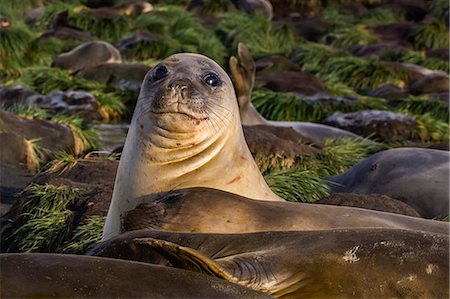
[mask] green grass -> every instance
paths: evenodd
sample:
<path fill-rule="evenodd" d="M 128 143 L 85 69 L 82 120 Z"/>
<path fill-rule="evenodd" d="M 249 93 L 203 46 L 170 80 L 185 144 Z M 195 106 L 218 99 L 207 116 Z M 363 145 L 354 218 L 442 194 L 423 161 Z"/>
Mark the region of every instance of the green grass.
<path fill-rule="evenodd" d="M 434 118 L 430 113 L 426 113 L 422 115 L 417 115 L 415 116 L 417 124 L 416 129 L 416 133 L 419 137 L 421 141 L 426 142 L 440 143 L 441 142 L 449 142 L 449 126 L 448 121 L 444 121 Z"/>
<path fill-rule="evenodd" d="M 72 11 L 69 15 L 69 23 L 81 28 L 86 31 L 92 32 L 97 38 L 111 42 L 116 41 L 123 37 L 130 32 L 131 22 L 128 17 L 119 15 L 107 16 L 100 18 L 96 17 L 89 11 L 84 11 L 77 13 Z"/>
<path fill-rule="evenodd" d="M 75 144 L 74 153 L 77 155 L 100 147 L 101 142 L 98 133 L 85 119 L 74 116 L 57 115 L 52 118 L 52 121 L 63 124 L 69 127 L 73 133 Z"/>
<path fill-rule="evenodd" d="M 45 95 L 55 90 L 60 90 L 64 91 L 69 90 L 94 90 L 102 88 L 101 84 L 94 81 L 90 81 L 79 78 L 72 77 L 68 71 L 56 68 L 46 67 L 28 67 L 23 69 L 23 75 L 18 79 L 7 83 L 8 86 L 16 85 L 20 85 L 31 90 Z"/>
<path fill-rule="evenodd" d="M 198 9 L 200 15 L 205 14 L 216 14 L 221 12 L 225 12 L 229 11 L 231 7 L 233 7 L 229 0 L 201 0 L 201 7 L 202 8 Z"/>
<path fill-rule="evenodd" d="M 354 45 L 362 45 L 373 44 L 378 42 L 378 38 L 369 31 L 365 25 L 358 25 L 354 26 L 340 29 L 332 33 L 336 38 L 332 43 L 333 47 L 341 49 L 346 49 Z"/>
<path fill-rule="evenodd" d="M 348 57 L 350 55 L 340 50 L 336 50 L 331 47 L 324 45 L 316 43 L 306 41 L 302 41 L 297 43 L 290 57 L 292 61 L 300 65 L 304 71 L 315 73 L 319 72 L 328 61 L 334 59 L 341 57 Z"/>
<path fill-rule="evenodd" d="M 78 159 L 77 158 L 73 153 L 68 153 L 63 151 L 61 152 L 56 153 L 52 160 L 45 165 L 43 171 L 43 173 L 47 174 L 50 173 L 56 173 L 59 175 L 71 169 L 78 163 Z"/>
<path fill-rule="evenodd" d="M 334 78 L 355 89 L 362 88 L 369 88 L 374 89 L 386 83 L 399 84 L 408 79 L 407 74 L 403 71 L 385 66 L 384 64 L 372 59 L 364 59 L 356 57 L 337 57 L 326 61 L 322 68 L 318 70 L 319 77 L 327 79 L 330 78 Z"/>
<path fill-rule="evenodd" d="M 9 78 L 18 77 L 21 73 L 21 67 L 23 67 L 22 55 L 24 54 L 33 37 L 32 33 L 24 26 L 19 23 L 19 25 L 13 24 L 8 28 L 0 29 L 0 79 L 4 80 Z M 12 20 L 13 23 L 16 20 Z"/>
<path fill-rule="evenodd" d="M 337 28 L 345 26 L 354 22 L 355 21 L 355 17 L 348 13 L 343 10 L 340 6 L 336 5 L 332 5 L 325 7 L 318 15 L 319 18 L 323 20 L 330 24 L 333 28 Z"/>
<path fill-rule="evenodd" d="M 329 195 L 329 189 L 325 182 L 319 178 L 316 174 L 310 171 L 301 171 L 295 169 L 270 173 L 265 175 L 264 177 L 267 183 L 274 193 L 288 201 L 301 202 L 306 202 L 311 203 L 324 197 Z"/>
<path fill-rule="evenodd" d="M 303 70 L 318 75 L 323 81 L 337 83 L 345 85 L 352 89 L 370 88 L 374 89 L 385 83 L 400 84 L 408 79 L 407 73 L 403 71 L 389 67 L 377 60 L 373 59 L 366 59 L 352 56 L 340 50 L 336 50 L 330 47 L 310 42 L 299 42 L 296 46 L 291 56 L 292 61 L 299 64 Z"/>
<path fill-rule="evenodd" d="M 235 51 L 239 42 L 245 43 L 255 59 L 275 54 L 289 56 L 293 50 L 295 43 L 295 38 L 291 29 L 286 26 L 278 26 L 274 25 L 264 17 L 260 16 L 253 16 L 241 13 L 227 13 L 222 15 L 221 21 L 217 25 L 216 30 L 217 34 L 221 37 L 228 49 Z"/>
<path fill-rule="evenodd" d="M 0 106 L 0 110 L 6 111 L 27 119 L 40 119 L 44 120 L 49 118 L 47 111 L 35 105 L 13 105 L 13 106 L 6 108 L 4 106 Z"/>
<path fill-rule="evenodd" d="M 426 50 L 438 48 L 449 48 L 449 34 L 444 22 L 442 20 L 434 19 L 418 26 L 413 35 L 415 48 L 419 50 Z"/>
<path fill-rule="evenodd" d="M 445 13 L 448 11 L 450 4 L 448 0 L 430 0 L 432 1 L 428 1 L 428 10 L 430 14 L 438 18 L 443 17 L 444 17 Z"/>
<path fill-rule="evenodd" d="M 345 171 L 360 162 L 368 156 L 381 150 L 386 149 L 386 145 L 369 141 L 364 139 L 360 140 L 356 140 L 349 138 L 342 138 L 333 140 L 332 139 L 325 141 L 325 146 L 321 154 L 318 158 L 320 162 L 312 165 L 315 169 L 320 177 L 336 175 Z"/>
<path fill-rule="evenodd" d="M 356 20 L 358 24 L 373 25 L 380 25 L 393 23 L 402 21 L 404 20 L 404 16 L 398 12 L 393 10 L 380 7 L 370 8 L 360 19 Z"/>
<path fill-rule="evenodd" d="M 428 114 L 435 119 L 440 120 L 445 122 L 449 120 L 449 107 L 448 103 L 443 101 L 439 100 L 432 99 L 426 96 L 416 96 L 407 98 L 402 101 L 399 107 L 400 111 L 410 114 L 418 116 Z"/>
<path fill-rule="evenodd" d="M 438 58 L 428 57 L 425 56 L 425 53 L 404 49 L 398 50 L 392 49 L 385 52 L 380 58 L 382 60 L 400 62 L 413 64 L 425 67 L 426 68 L 434 70 L 440 70 L 449 73 L 449 62 Z"/>
<path fill-rule="evenodd" d="M 108 93 L 97 91 L 93 91 L 92 93 L 95 97 L 99 103 L 100 107 L 99 109 L 102 116 L 104 122 L 108 122 L 114 120 L 120 119 L 126 112 L 126 107 L 124 103 L 120 97 L 116 93 L 110 92 L 106 92 Z"/>
<path fill-rule="evenodd" d="M 300 121 L 319 122 L 336 111 L 349 112 L 358 110 L 360 104 L 348 101 L 336 101 L 326 102 L 307 100 L 303 100 L 292 94 L 288 93 L 274 92 L 267 89 L 255 89 L 252 94 L 252 102 L 256 109 L 265 117 L 272 120 L 283 121 Z"/>
<path fill-rule="evenodd" d="M 104 217 L 96 216 L 91 216 L 84 221 L 84 224 L 78 226 L 74 231 L 72 238 L 68 240 L 62 245 L 60 250 L 62 253 L 73 254 L 85 254 L 89 247 L 100 242 L 104 225 L 105 219 Z"/>
<path fill-rule="evenodd" d="M 37 173 L 39 170 L 47 155 L 45 149 L 43 148 L 42 147 L 40 143 L 41 139 L 40 138 L 36 138 L 36 139 L 25 140 L 26 144 L 26 164 L 27 168 L 30 173 Z"/>
<path fill-rule="evenodd" d="M 128 58 L 133 57 L 141 60 L 156 59 L 162 59 L 173 54 L 181 52 L 187 52 L 200 53 L 213 59 L 220 64 L 224 66 L 226 59 L 227 51 L 219 39 L 215 36 L 214 32 L 204 27 L 193 13 L 185 11 L 181 6 L 155 6 L 154 13 L 147 15 L 142 15 L 136 20 L 135 31 L 150 31 L 154 36 L 154 40 L 140 42 L 130 53 L 126 54 Z"/>
<path fill-rule="evenodd" d="M 22 212 L 20 216 L 23 222 L 21 226 L 5 238 L 12 240 L 13 246 L 17 248 L 20 252 L 57 252 L 59 248 L 71 233 L 71 222 L 72 212 L 69 208 L 82 194 L 81 190 L 67 186 L 57 186 L 48 184 L 42 185 L 31 184 L 23 193 L 21 201 Z"/>

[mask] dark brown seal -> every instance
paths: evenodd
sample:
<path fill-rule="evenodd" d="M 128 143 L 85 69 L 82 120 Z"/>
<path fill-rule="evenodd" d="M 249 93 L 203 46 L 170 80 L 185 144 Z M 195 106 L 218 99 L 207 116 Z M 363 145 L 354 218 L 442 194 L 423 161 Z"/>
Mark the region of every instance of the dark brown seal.
<path fill-rule="evenodd" d="M 166 267 L 151 265 L 143 263 L 96 257 L 54 254 L 0 254 L 1 272 L 0 294 L 2 298 L 272 298 L 269 296 L 226 281 L 202 274 Z"/>
<path fill-rule="evenodd" d="M 196 234 L 163 232 L 144 230 L 125 233 L 102 244 L 92 250 L 91 254 L 174 266 L 204 273 L 229 280 L 281 298 L 448 298 L 449 292 L 448 284 L 449 274 L 449 239 L 446 235 L 386 229 L 349 229 L 302 232 L 266 232 L 247 234 Z"/>

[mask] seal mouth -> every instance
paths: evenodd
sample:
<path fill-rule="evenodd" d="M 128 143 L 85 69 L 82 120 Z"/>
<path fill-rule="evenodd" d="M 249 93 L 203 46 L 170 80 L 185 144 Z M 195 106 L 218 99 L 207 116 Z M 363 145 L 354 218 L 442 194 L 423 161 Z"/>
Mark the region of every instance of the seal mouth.
<path fill-rule="evenodd" d="M 177 111 L 149 111 L 153 114 L 160 115 L 169 115 L 167 114 L 181 115 L 187 117 L 191 120 L 200 121 L 204 121 L 209 119 L 209 117 L 197 117 L 192 115 L 185 112 Z"/>

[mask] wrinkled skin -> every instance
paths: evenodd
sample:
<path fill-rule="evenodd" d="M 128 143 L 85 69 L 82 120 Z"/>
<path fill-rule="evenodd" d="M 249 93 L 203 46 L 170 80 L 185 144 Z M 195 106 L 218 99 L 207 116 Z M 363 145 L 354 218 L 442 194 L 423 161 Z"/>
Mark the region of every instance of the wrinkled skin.
<path fill-rule="evenodd" d="M 449 260 L 449 240 L 447 235 L 388 229 L 342 229 L 304 232 L 266 232 L 247 234 L 211 234 L 179 233 L 142 230 L 125 233 L 97 246 L 88 254 L 125 259 L 134 260 L 182 268 L 215 276 L 283 298 L 448 298 Z"/>
<path fill-rule="evenodd" d="M 244 138 L 236 99 L 231 81 L 223 69 L 210 59 L 198 54 L 176 54 L 166 59 L 148 73 L 144 79 L 138 101 L 133 116 L 118 169 L 112 201 L 108 214 L 103 235 L 103 240 L 120 233 L 120 214 L 136 207 L 135 199 L 146 195 L 188 187 L 208 187 L 226 191 L 259 200 L 284 201 L 273 193 L 266 184 L 249 150 Z"/>

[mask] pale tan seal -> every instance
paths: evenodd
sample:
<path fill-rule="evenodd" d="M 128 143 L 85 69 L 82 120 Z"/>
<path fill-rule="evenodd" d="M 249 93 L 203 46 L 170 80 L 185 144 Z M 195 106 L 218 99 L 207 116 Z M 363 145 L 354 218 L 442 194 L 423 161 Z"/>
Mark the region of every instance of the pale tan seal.
<path fill-rule="evenodd" d="M 92 41 L 90 42 L 84 43 L 68 52 L 59 55 L 53 60 L 52 66 L 73 71 L 75 72 L 91 68 L 106 63 L 121 63 L 122 61 L 120 53 L 113 45 L 103 41 Z"/>
<path fill-rule="evenodd" d="M 139 203 L 137 199 L 144 196 L 188 187 L 207 187 L 229 192 L 253 199 L 272 201 L 285 201 L 273 193 L 264 180 L 248 148 L 243 134 L 236 97 L 231 80 L 222 68 L 212 60 L 204 56 L 196 54 L 176 54 L 166 59 L 149 72 L 144 79 L 125 144 L 117 173 L 113 195 L 103 234 L 103 241 L 120 233 L 120 215 L 124 212 L 134 209 Z"/>

